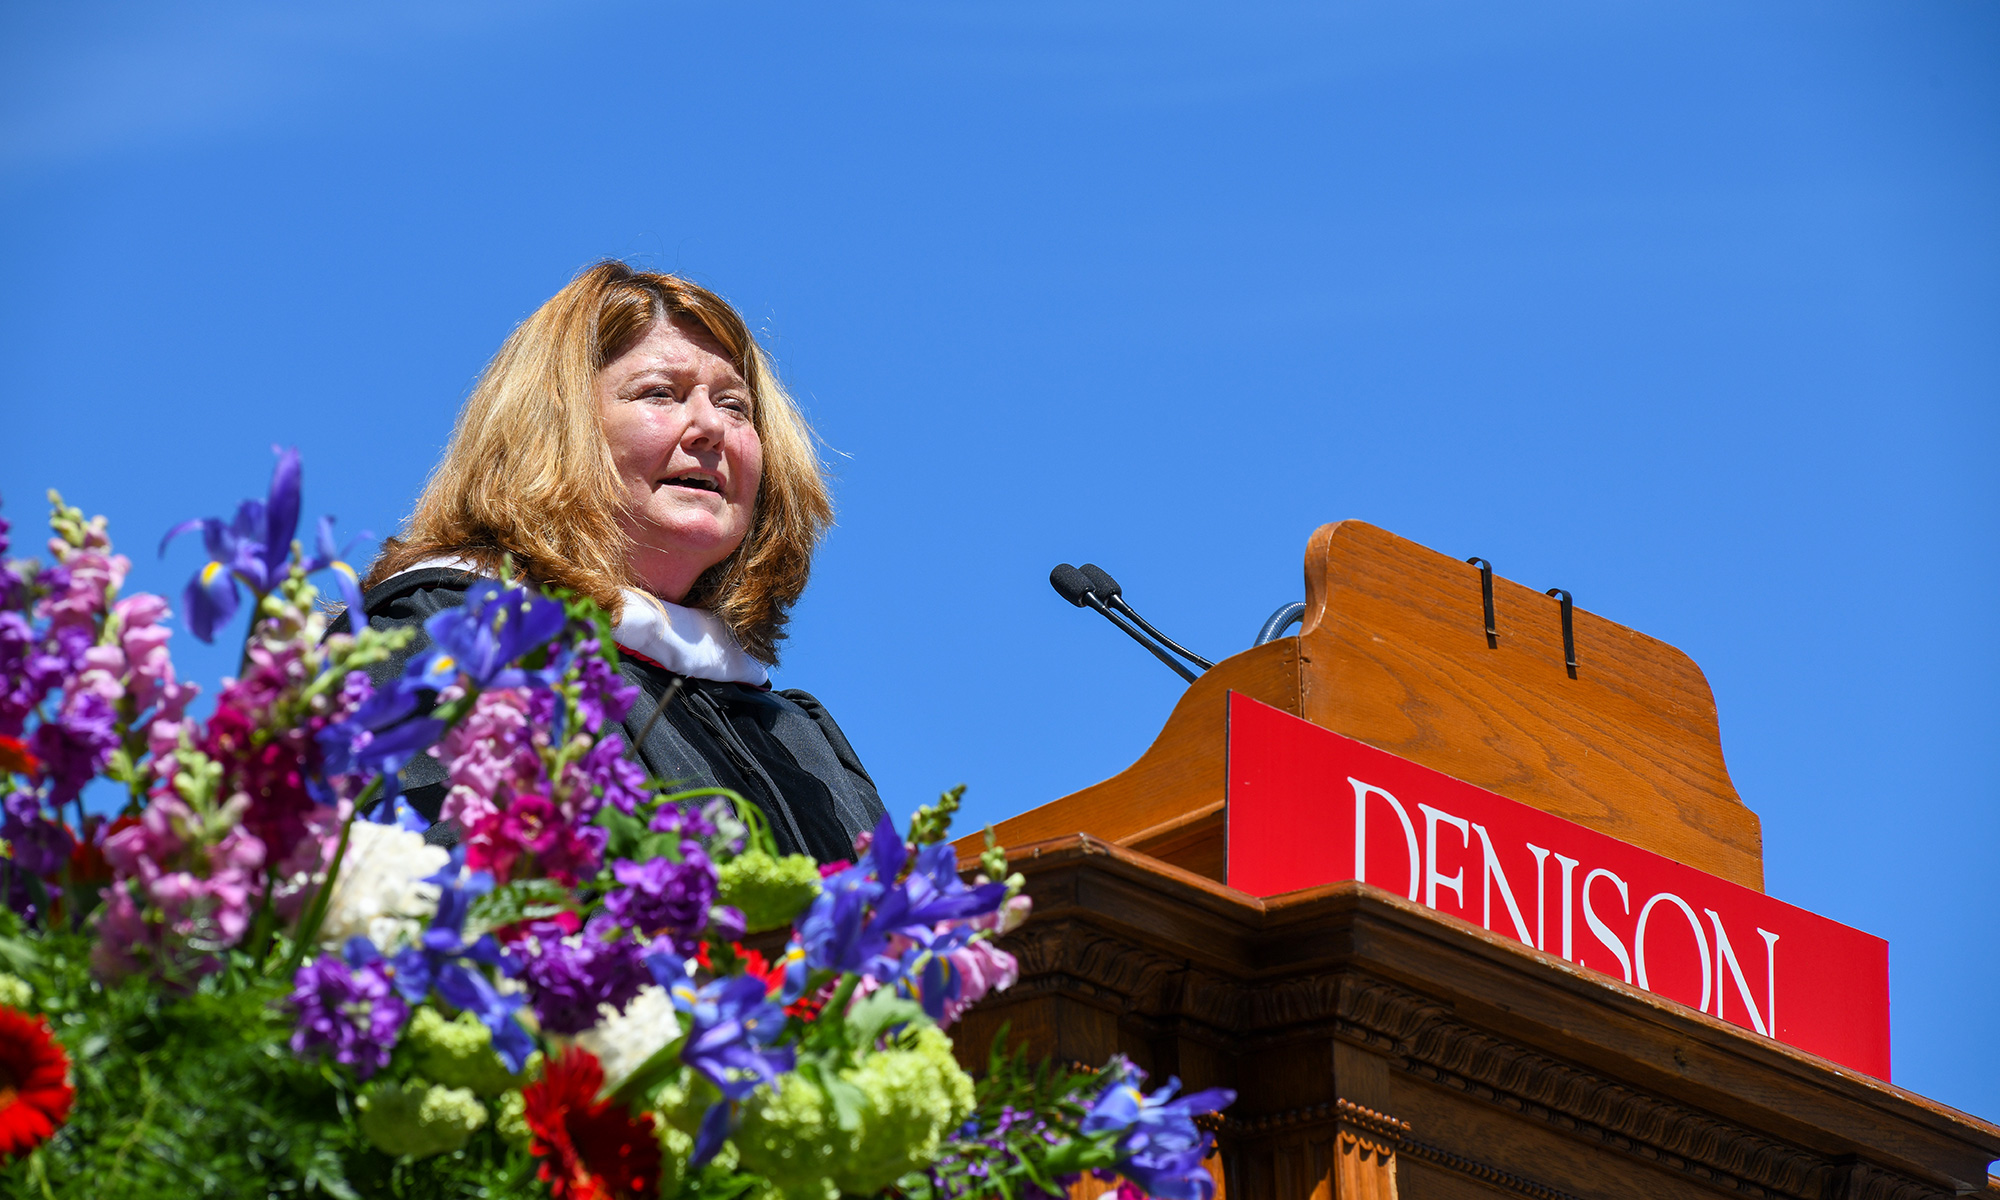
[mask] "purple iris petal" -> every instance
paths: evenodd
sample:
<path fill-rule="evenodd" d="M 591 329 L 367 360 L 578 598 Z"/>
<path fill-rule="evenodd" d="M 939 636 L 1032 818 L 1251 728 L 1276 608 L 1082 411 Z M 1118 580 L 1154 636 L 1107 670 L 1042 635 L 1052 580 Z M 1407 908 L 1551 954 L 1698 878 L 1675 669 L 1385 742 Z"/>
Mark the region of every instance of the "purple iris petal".
<path fill-rule="evenodd" d="M 711 1081 L 730 1100 L 741 1100 L 761 1082 L 769 1084 L 796 1065 L 793 1047 L 768 1048 L 785 1029 L 784 1008 L 770 1000 L 764 980 L 748 976 L 725 977 L 696 988 L 685 975 L 685 961 L 664 953 L 647 956 L 646 965 L 668 991 L 677 1009 L 689 1015 L 689 1031 L 681 1053 L 682 1060 Z"/>
<path fill-rule="evenodd" d="M 215 517 L 191 519 L 173 526 L 163 538 L 159 549 L 163 556 L 169 543 L 182 534 L 199 528 L 209 559 L 190 580 L 184 595 L 189 632 L 204 641 L 212 641 L 216 630 L 232 616 L 241 602 L 235 584 L 240 580 L 260 596 L 270 592 L 285 575 L 299 518 L 301 467 L 297 449 L 273 447 L 278 457 L 265 500 L 244 500 L 227 526 Z"/>
<path fill-rule="evenodd" d="M 520 686 L 539 679 L 545 672 L 528 672 L 509 665 L 547 644 L 559 634 L 568 618 L 562 605 L 524 587 L 503 588 L 488 580 L 469 589 L 464 605 L 433 615 L 424 625 L 434 645 L 409 663 L 406 677 L 427 687 L 440 688 L 464 675 L 479 689 Z"/>
<path fill-rule="evenodd" d="M 1216 1111 L 1234 1101 L 1235 1093 L 1227 1089 L 1212 1089 L 1171 1100 L 1180 1083 L 1176 1078 L 1149 1096 L 1143 1092 L 1144 1074 L 1126 1065 L 1093 1100 L 1080 1128 L 1085 1135 L 1115 1133 L 1121 1161 L 1113 1168 L 1158 1200 L 1212 1200 L 1215 1183 L 1202 1166 L 1212 1144 L 1210 1136 L 1194 1127 L 1193 1116 Z"/>
<path fill-rule="evenodd" d="M 263 549 L 262 562 L 267 573 L 261 591 L 267 591 L 276 584 L 278 567 L 287 561 L 299 521 L 301 493 L 301 462 L 296 448 L 282 448 L 273 445 L 273 452 L 278 455 L 264 508 Z"/>
<path fill-rule="evenodd" d="M 703 1117 L 690 1153 L 689 1169 L 699 1169 L 715 1156 L 732 1130 L 734 1111 L 734 1105 L 727 1101 L 718 1101 L 710 1107 Z"/>

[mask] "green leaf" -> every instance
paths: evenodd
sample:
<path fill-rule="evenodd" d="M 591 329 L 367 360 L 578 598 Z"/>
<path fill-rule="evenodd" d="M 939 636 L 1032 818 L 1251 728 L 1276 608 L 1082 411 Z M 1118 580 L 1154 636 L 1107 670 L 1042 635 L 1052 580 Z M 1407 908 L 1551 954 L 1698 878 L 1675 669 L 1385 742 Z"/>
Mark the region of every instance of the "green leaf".
<path fill-rule="evenodd" d="M 897 997 L 892 989 L 883 988 L 872 992 L 854 1005 L 847 1015 L 846 1024 L 856 1047 L 872 1047 L 886 1030 L 895 1026 L 916 1023 L 928 1023 L 929 1019 L 917 1002 Z"/>
<path fill-rule="evenodd" d="M 608 861 L 615 858 L 635 859 L 637 848 L 648 833 L 644 822 L 607 804 L 594 818 L 595 823 L 607 831 L 607 840 L 604 857 Z"/>
<path fill-rule="evenodd" d="M 821 1085 L 834 1109 L 838 1126 L 843 1130 L 851 1132 L 861 1127 L 863 1115 L 868 1106 L 867 1094 L 859 1087 L 835 1073 L 822 1072 Z"/>
<path fill-rule="evenodd" d="M 629 1105 L 646 1100 L 662 1086 L 672 1081 L 682 1069 L 680 1054 L 687 1039 L 684 1033 L 656 1051 L 637 1067 L 620 1085 L 614 1093 L 614 1098 Z"/>
<path fill-rule="evenodd" d="M 578 907 L 573 892 L 568 888 L 550 878 L 523 879 L 501 886 L 474 901 L 468 911 L 464 936 L 471 941 L 491 929 L 525 920 L 545 919 L 565 911 L 576 911 Z"/>

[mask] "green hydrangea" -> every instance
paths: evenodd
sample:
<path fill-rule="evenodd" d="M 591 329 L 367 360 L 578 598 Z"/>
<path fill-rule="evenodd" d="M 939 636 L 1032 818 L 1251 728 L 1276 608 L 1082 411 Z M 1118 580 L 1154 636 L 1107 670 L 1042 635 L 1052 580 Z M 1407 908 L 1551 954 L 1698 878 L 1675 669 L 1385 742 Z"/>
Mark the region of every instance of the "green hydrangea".
<path fill-rule="evenodd" d="M 974 1107 L 974 1084 L 953 1059 L 949 1038 L 936 1028 L 925 1026 L 902 1047 L 867 1055 L 858 1066 L 840 1073 L 861 1095 L 859 1128 L 844 1130 L 839 1125 L 833 1104 L 820 1087 L 799 1075 L 785 1076 L 779 1089 L 761 1088 L 744 1105 L 742 1124 L 734 1138 L 745 1168 L 766 1176 L 790 1200 L 829 1200 L 841 1192 L 870 1196 L 908 1172 L 928 1164 L 945 1137 L 962 1124 Z"/>
<path fill-rule="evenodd" d="M 789 1200 L 836 1200 L 839 1190 L 831 1180 L 842 1158 L 853 1154 L 859 1133 L 840 1129 L 834 1107 L 822 1088 L 800 1074 L 785 1075 L 776 1091 L 767 1086 L 757 1090 L 743 1108 L 743 1120 L 733 1139 L 744 1167 L 769 1179 Z"/>
<path fill-rule="evenodd" d="M 882 1190 L 904 1174 L 928 1164 L 945 1138 L 963 1124 L 975 1106 L 974 1082 L 956 1063 L 948 1036 L 934 1026 L 922 1026 L 906 1047 L 870 1055 L 852 1072 L 843 1074 L 868 1097 L 854 1152 L 841 1161 L 833 1179 L 843 1191 L 866 1195 Z"/>
<path fill-rule="evenodd" d="M 446 1086 L 470 1089 L 476 1095 L 489 1097 L 521 1088 L 537 1069 L 539 1052 L 529 1058 L 521 1075 L 510 1074 L 492 1046 L 490 1030 L 469 1011 L 447 1021 L 437 1010 L 427 1006 L 418 1009 L 407 1027 L 403 1041 L 409 1051 L 414 1072 Z"/>
<path fill-rule="evenodd" d="M 760 850 L 751 850 L 719 866 L 719 902 L 742 910 L 749 933 L 788 925 L 820 892 L 820 875 L 814 858 L 802 855 L 774 857 Z"/>
<path fill-rule="evenodd" d="M 525 1099 L 522 1091 L 510 1090 L 500 1094 L 494 1101 L 494 1120 L 496 1132 L 505 1139 L 516 1144 L 525 1146 L 530 1141 L 531 1131 L 525 1119 Z"/>
<path fill-rule="evenodd" d="M 459 1150 L 488 1119 L 487 1110 L 471 1090 L 412 1082 L 404 1084 L 386 1083 L 360 1096 L 360 1130 L 377 1149 L 393 1156 L 419 1158 Z"/>
<path fill-rule="evenodd" d="M 0 972 L 0 1005 L 19 1009 L 27 1007 L 32 1001 L 34 992 L 32 986 L 22 979 L 9 973 Z"/>

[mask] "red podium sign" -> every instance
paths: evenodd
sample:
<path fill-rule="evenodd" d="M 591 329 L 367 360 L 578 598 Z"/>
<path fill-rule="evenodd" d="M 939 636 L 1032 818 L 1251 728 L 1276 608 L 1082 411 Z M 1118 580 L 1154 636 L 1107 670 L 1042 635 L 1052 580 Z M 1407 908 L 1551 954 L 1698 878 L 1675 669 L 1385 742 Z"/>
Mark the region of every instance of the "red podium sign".
<path fill-rule="evenodd" d="M 1890 1079 L 1887 943 L 1883 940 L 1353 740 L 1232 692 L 1228 712 L 1227 872 L 1229 885 L 1262 897 L 1344 880 L 1365 881 L 1541 950 L 1882 1079 Z"/>

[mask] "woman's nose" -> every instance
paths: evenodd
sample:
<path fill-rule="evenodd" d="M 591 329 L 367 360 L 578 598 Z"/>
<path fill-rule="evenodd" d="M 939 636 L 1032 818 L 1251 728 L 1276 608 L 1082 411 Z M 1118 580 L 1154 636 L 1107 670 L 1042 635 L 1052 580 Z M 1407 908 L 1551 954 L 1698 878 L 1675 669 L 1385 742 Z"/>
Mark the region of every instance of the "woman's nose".
<path fill-rule="evenodd" d="M 691 447 L 712 447 L 721 445 L 724 426 L 721 412 L 705 387 L 697 387 L 686 401 L 686 421 L 682 435 L 683 443 Z"/>

